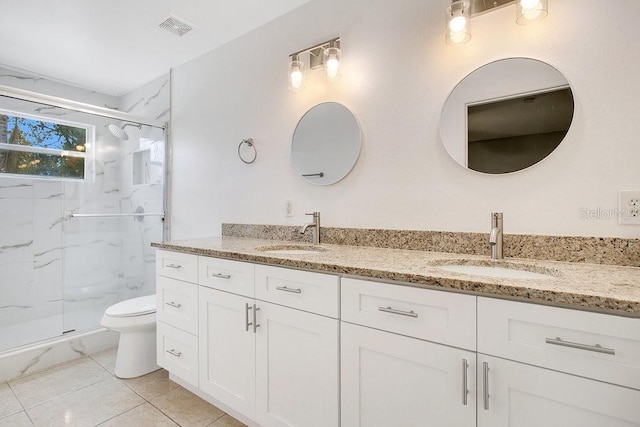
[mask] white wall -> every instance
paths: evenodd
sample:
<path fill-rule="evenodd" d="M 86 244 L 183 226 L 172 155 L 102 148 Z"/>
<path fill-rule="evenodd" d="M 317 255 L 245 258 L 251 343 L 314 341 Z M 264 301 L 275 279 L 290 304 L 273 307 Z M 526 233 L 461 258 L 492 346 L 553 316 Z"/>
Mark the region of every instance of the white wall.
<path fill-rule="evenodd" d="M 551 0 L 549 16 L 537 24 L 522 26 L 515 24 L 515 5 L 472 19 L 472 42 L 455 48 L 444 43 L 444 10 L 449 0 L 313 0 L 306 5 L 234 41 L 174 70 L 172 97 L 172 140 L 174 148 L 173 239 L 219 234 L 221 222 L 302 224 L 305 211 L 320 210 L 325 226 L 488 232 L 490 211 L 503 211 L 506 233 L 599 236 L 640 237 L 640 226 L 619 226 L 616 219 L 584 219 L 580 209 L 616 209 L 618 189 L 640 189 L 640 146 L 636 137 L 640 120 L 640 50 L 637 45 L 635 17 L 640 13 L 638 0 L 589 1 L 579 0 Z M 456 83 L 475 68 L 499 58 L 525 56 L 548 62 L 565 74 L 573 89 L 576 105 L 574 121 L 565 141 L 554 153 L 535 167 L 511 175 L 489 176 L 465 170 L 450 159 L 440 142 L 438 125 L 441 108 Z M 358 164 L 345 180 L 328 187 L 314 187 L 296 175 L 290 161 L 290 140 L 298 119 L 313 105 L 326 101 L 342 102 L 356 114 L 363 128 L 364 144 Z M 339 35 L 343 39 L 343 73 L 341 81 L 331 84 L 324 81 L 320 70 L 309 73 L 304 93 L 287 91 L 286 70 L 288 54 Z M 235 153 L 240 140 L 254 137 L 259 156 L 253 166 L 242 163 Z M 285 199 L 294 199 L 296 216 L 285 218 Z"/>

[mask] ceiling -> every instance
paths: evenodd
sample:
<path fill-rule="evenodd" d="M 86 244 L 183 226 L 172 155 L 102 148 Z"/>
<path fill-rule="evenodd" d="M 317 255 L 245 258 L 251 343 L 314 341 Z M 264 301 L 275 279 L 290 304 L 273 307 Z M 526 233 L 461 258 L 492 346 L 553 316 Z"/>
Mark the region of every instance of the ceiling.
<path fill-rule="evenodd" d="M 136 88 L 168 72 L 170 68 L 178 66 L 308 2 L 307 0 L 0 0 L 0 65 L 107 94 L 117 96 Z M 191 25 L 194 29 L 180 37 L 158 26 L 171 15 Z"/>

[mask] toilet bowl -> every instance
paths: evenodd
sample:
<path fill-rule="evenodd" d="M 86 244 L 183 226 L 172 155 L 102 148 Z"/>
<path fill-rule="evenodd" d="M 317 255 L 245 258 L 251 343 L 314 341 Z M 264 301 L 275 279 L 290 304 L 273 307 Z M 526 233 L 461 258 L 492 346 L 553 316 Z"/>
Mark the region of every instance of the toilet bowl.
<path fill-rule="evenodd" d="M 120 302 L 107 308 L 100 322 L 102 326 L 120 333 L 115 369 L 115 376 L 122 378 L 132 378 L 144 375 L 159 369 L 156 363 L 156 295 L 150 295 Z"/>

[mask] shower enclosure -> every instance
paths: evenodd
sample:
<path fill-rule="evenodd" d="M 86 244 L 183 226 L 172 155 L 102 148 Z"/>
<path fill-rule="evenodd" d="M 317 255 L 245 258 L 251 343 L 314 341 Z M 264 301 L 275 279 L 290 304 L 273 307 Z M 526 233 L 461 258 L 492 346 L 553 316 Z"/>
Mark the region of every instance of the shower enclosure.
<path fill-rule="evenodd" d="M 164 188 L 166 133 L 164 124 L 135 118 L 120 112 L 68 102 L 57 102 L 44 98 L 23 95 L 20 91 L 0 87 L 0 355 L 36 343 L 97 328 L 105 308 L 121 300 L 155 293 L 155 261 L 150 242 L 162 240 L 164 231 Z"/>

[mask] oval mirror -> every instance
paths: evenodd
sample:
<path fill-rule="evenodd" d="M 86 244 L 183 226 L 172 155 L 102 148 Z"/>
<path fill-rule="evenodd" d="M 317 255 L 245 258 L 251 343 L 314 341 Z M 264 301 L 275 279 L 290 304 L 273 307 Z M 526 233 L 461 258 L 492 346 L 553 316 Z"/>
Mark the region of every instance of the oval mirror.
<path fill-rule="evenodd" d="M 558 147 L 567 133 L 573 118 L 574 104 L 572 92 L 567 80 L 557 69 L 541 61 L 528 58 L 508 58 L 487 64 L 470 73 L 454 88 L 444 105 L 440 122 L 440 135 L 447 152 L 458 164 L 475 171 L 490 174 L 501 174 L 519 171 L 538 163 Z"/>
<path fill-rule="evenodd" d="M 361 136 L 360 127 L 353 113 L 343 105 L 335 102 L 327 102 L 316 105 L 306 112 L 297 124 L 292 141 L 292 160 L 296 171 L 310 183 L 318 185 L 329 185 L 337 182 L 344 178 L 353 168 L 358 158 L 361 147 Z"/>

